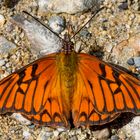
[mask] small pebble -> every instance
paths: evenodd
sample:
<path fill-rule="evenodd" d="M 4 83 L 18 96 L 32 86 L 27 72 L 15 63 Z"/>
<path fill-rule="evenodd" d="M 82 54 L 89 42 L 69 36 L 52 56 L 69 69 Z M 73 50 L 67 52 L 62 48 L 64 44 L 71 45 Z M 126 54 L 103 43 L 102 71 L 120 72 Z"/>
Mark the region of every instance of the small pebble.
<path fill-rule="evenodd" d="M 118 133 L 118 137 L 121 139 L 126 139 L 126 135 L 124 131 L 120 130 Z"/>
<path fill-rule="evenodd" d="M 89 32 L 87 29 L 88 28 L 84 28 L 84 29 L 80 31 L 80 33 L 81 37 L 85 38 L 89 38 L 93 35 L 90 33 Z"/>
<path fill-rule="evenodd" d="M 99 131 L 98 130 L 93 132 L 93 136 L 99 140 L 103 140 L 101 139 L 107 140 L 109 138 L 110 134 L 109 129 L 105 128 L 106 129 L 103 129 Z"/>
<path fill-rule="evenodd" d="M 23 133 L 24 140 L 29 140 L 29 139 L 31 135 L 29 132 L 29 131 L 24 130 Z"/>
<path fill-rule="evenodd" d="M 54 16 L 49 19 L 49 23 L 48 23 L 52 30 L 57 33 L 60 34 L 65 28 L 65 22 L 64 18 L 63 18 L 59 16 Z"/>
<path fill-rule="evenodd" d="M 50 138 L 53 134 L 53 132 L 52 131 L 48 131 L 44 128 L 43 128 L 37 138 L 37 140 L 45 140 L 49 139 L 49 136 Z"/>
<path fill-rule="evenodd" d="M 134 62 L 136 67 L 139 67 L 140 65 L 140 57 L 134 57 Z"/>
<path fill-rule="evenodd" d="M 135 57 L 128 59 L 127 63 L 130 65 L 135 65 L 135 67 L 140 67 L 140 57 Z"/>
<path fill-rule="evenodd" d="M 135 63 L 134 58 L 129 58 L 127 61 L 128 64 L 130 65 L 134 65 Z"/>
<path fill-rule="evenodd" d="M 0 67 L 4 65 L 5 64 L 5 60 L 1 59 L 0 60 Z"/>
<path fill-rule="evenodd" d="M 67 128 L 63 127 L 59 127 L 58 126 L 57 131 L 61 133 L 62 132 L 67 131 Z"/>
<path fill-rule="evenodd" d="M 17 46 L 13 43 L 7 40 L 5 37 L 1 36 L 0 37 L 0 54 L 4 55 L 12 52 L 16 47 Z"/>
<path fill-rule="evenodd" d="M 59 134 L 60 133 L 56 130 L 54 131 L 53 132 L 53 133 L 56 138 Z"/>
<path fill-rule="evenodd" d="M 73 136 L 68 139 L 70 140 L 77 140 L 79 139 L 75 136 Z"/>
<path fill-rule="evenodd" d="M 111 140 L 119 140 L 119 137 L 116 135 L 112 135 L 111 138 Z"/>

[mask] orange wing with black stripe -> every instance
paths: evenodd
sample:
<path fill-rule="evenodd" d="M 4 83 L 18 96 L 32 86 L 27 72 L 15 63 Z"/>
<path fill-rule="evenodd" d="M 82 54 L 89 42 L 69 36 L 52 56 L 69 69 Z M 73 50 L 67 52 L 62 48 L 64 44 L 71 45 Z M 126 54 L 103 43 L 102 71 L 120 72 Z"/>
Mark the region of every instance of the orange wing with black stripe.
<path fill-rule="evenodd" d="M 75 125 L 86 124 L 90 125 L 95 124 L 103 124 L 109 122 L 113 120 L 122 112 L 132 112 L 136 114 L 139 114 L 140 110 L 140 81 L 138 80 L 134 77 L 119 69 L 96 58 L 96 57 L 85 54 L 79 54 L 79 61 L 77 73 L 77 83 L 75 87 L 75 91 L 72 102 L 73 102 L 72 111 Z"/>
<path fill-rule="evenodd" d="M 54 54 L 40 59 L 26 66 L 20 70 L 12 74 L 0 81 L 0 113 L 2 114 L 8 112 L 19 112 L 29 117 L 27 118 L 33 120 L 31 116 L 33 116 L 35 122 L 47 124 L 49 125 L 58 124 L 67 126 L 68 125 L 67 118 L 67 112 L 63 113 L 64 111 L 63 103 L 65 102 L 61 97 L 63 96 L 62 95 L 60 83 L 60 78 L 56 65 L 56 54 Z"/>

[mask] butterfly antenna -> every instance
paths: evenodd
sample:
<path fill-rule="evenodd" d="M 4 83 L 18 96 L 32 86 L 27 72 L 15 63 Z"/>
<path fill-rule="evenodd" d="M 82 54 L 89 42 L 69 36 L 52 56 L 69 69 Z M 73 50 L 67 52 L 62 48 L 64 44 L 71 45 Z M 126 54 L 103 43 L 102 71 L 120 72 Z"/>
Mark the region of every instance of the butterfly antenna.
<path fill-rule="evenodd" d="M 95 12 L 87 22 L 74 34 L 71 38 L 72 39 L 85 27 L 96 15 L 98 12 L 105 8 L 106 7 L 104 7 L 100 8 L 100 9 L 95 11 Z"/>
<path fill-rule="evenodd" d="M 29 13 L 25 11 L 21 11 L 24 13 L 28 15 L 34 19 L 46 28 L 51 32 L 61 39 L 61 40 L 65 40 L 58 35 L 60 34 L 58 34 L 51 29 L 50 27 L 46 26 L 47 25 L 40 21 L 40 20 Z"/>

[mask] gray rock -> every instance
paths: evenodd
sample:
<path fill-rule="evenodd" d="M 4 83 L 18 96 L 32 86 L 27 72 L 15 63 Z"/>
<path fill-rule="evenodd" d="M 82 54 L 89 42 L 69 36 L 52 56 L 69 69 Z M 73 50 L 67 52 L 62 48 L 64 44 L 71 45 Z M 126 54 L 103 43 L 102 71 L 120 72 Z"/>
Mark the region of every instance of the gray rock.
<path fill-rule="evenodd" d="M 60 0 L 62 1 L 58 0 L 38 0 L 38 3 L 40 12 L 45 12 L 60 13 L 65 13 L 74 14 L 80 12 L 86 11 L 90 9 L 94 10 L 94 8 L 97 9 L 97 8 L 103 0 L 75 0 L 77 1 L 71 0 Z"/>
<path fill-rule="evenodd" d="M 135 65 L 136 67 L 140 67 L 140 57 L 132 57 L 134 58 L 130 58 L 128 61 L 128 64 L 131 65 Z"/>
<path fill-rule="evenodd" d="M 32 46 L 32 48 L 31 49 L 35 51 L 41 55 L 46 55 L 52 53 L 57 52 L 61 49 L 62 45 L 62 44 L 59 37 L 53 33 L 40 23 L 33 19 L 29 20 L 20 15 L 17 15 L 12 18 L 11 17 L 11 22 L 12 22 L 18 25 L 19 26 L 25 31 L 28 38 Z"/>
<path fill-rule="evenodd" d="M 140 66 L 140 57 L 134 57 L 134 61 L 136 66 Z"/>
<path fill-rule="evenodd" d="M 135 65 L 135 63 L 134 58 L 131 58 L 127 60 L 127 63 L 130 65 Z"/>

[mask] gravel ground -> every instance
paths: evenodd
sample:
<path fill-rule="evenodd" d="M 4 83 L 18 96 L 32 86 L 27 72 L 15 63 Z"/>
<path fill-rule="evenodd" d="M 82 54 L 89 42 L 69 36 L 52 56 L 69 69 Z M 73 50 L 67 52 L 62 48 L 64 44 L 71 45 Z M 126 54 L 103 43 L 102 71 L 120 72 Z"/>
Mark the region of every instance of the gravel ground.
<path fill-rule="evenodd" d="M 139 1 L 133 0 L 131 2 L 124 0 L 105 0 L 102 4 L 105 8 L 99 12 L 87 26 L 84 30 L 79 33 L 75 38 L 76 45 L 75 49 L 79 51 L 96 55 L 106 61 L 111 63 L 118 64 L 126 68 L 130 68 L 127 62 L 128 59 L 134 57 L 138 57 L 140 53 L 140 20 Z M 18 69 L 24 66 L 40 57 L 39 52 L 34 53 L 32 50 L 32 45 L 23 29 L 16 25 L 10 22 L 10 17 L 20 13 L 24 10 L 35 16 L 39 19 L 45 23 L 48 23 L 48 19 L 54 15 L 58 15 L 64 17 L 66 21 L 70 21 L 74 28 L 74 32 L 82 26 L 92 15 L 91 11 L 71 15 L 65 13 L 55 14 L 49 13 L 45 14 L 39 12 L 37 4 L 35 0 L 13 0 L 15 4 L 8 0 L 0 1 L 0 37 L 5 37 L 9 41 L 8 44 L 11 42 L 16 46 L 11 49 L 13 50 L 6 49 L 0 53 L 0 77 L 1 79 L 6 76 Z M 0 139 L 3 140 L 43 140 L 54 139 L 84 140 L 89 139 L 94 140 L 98 139 L 107 140 L 121 140 L 125 139 L 130 140 L 139 140 L 131 133 L 125 133 L 128 131 L 124 131 L 124 126 L 128 124 L 132 120 L 134 116 L 126 113 L 127 114 L 122 114 L 120 118 L 109 124 L 102 126 L 97 126 L 91 129 L 87 129 L 81 128 L 78 129 L 74 128 L 70 130 L 66 130 L 62 128 L 57 129 L 53 129 L 46 127 L 37 126 L 33 124 L 26 124 L 19 121 L 12 117 L 11 118 L 11 114 L 1 115 L 0 118 Z M 62 37 L 65 31 L 65 29 L 62 33 Z M 130 127 L 125 130 L 130 130 Z M 131 126 L 135 127 L 137 126 L 132 125 Z"/>

